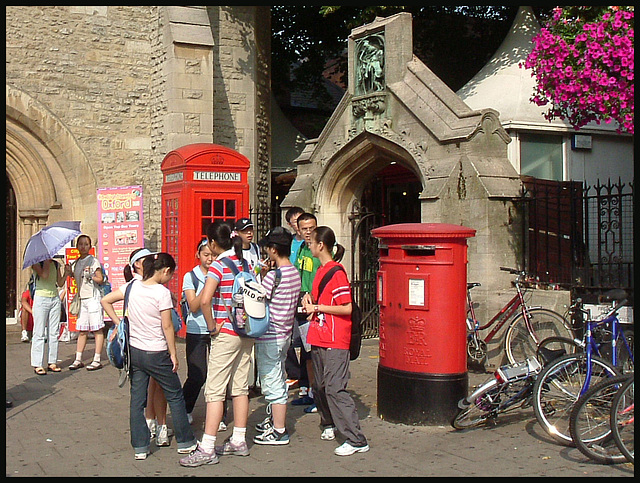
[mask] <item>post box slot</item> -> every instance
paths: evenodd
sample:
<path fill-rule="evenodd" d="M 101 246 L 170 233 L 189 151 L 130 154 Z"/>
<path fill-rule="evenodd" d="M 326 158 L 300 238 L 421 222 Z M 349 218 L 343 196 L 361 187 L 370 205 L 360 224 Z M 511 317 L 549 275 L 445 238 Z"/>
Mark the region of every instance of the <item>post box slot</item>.
<path fill-rule="evenodd" d="M 407 256 L 435 256 L 436 247 L 429 245 L 404 245 L 400 247 L 405 251 Z"/>

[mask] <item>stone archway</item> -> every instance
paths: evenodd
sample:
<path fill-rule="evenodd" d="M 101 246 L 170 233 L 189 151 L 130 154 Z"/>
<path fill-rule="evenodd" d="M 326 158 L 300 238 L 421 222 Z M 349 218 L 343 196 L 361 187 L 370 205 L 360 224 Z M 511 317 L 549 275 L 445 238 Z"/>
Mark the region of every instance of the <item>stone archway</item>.
<path fill-rule="evenodd" d="M 16 209 L 16 226 L 6 231 L 15 238 L 7 247 L 14 246 L 13 252 L 5 255 L 15 263 L 8 264 L 15 267 L 15 285 L 18 289 L 26 285 L 29 275 L 28 270 L 22 270 L 22 256 L 29 237 L 43 227 L 55 221 L 70 220 L 83 221 L 82 230 L 93 235 L 97 229 L 96 181 L 87 158 L 71 134 L 61 121 L 43 105 L 27 94 L 13 87 L 6 86 L 6 175 L 15 193 Z M 18 300 L 12 302 L 16 309 Z"/>
<path fill-rule="evenodd" d="M 320 223 L 330 226 L 334 230 L 338 242 L 348 248 L 351 243 L 350 215 L 359 201 L 364 188 L 378 172 L 395 162 L 412 172 L 422 182 L 420 171 L 414 158 L 409 151 L 397 143 L 377 134 L 367 131 L 363 131 L 344 146 L 326 162 L 315 192 L 315 198 L 312 204 L 316 207 Z M 352 253 L 348 252 L 343 262 L 348 268 L 351 264 Z"/>

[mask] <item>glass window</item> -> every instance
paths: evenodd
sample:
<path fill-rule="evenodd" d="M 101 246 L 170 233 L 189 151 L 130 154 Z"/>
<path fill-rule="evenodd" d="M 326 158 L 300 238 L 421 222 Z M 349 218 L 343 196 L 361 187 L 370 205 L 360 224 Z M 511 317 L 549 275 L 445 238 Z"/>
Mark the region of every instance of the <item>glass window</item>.
<path fill-rule="evenodd" d="M 201 204 L 201 210 L 202 216 L 208 216 L 208 217 L 212 216 L 212 200 L 208 199 L 202 199 Z"/>
<path fill-rule="evenodd" d="M 213 212 L 213 216 L 217 218 L 224 218 L 225 215 L 224 210 L 224 200 L 216 199 L 217 200 L 213 200 L 214 206 Z"/>
<path fill-rule="evenodd" d="M 540 179 L 544 179 L 560 181 L 563 181 L 563 159 L 562 136 L 538 134 L 520 134 L 520 174 L 527 175 Z"/>

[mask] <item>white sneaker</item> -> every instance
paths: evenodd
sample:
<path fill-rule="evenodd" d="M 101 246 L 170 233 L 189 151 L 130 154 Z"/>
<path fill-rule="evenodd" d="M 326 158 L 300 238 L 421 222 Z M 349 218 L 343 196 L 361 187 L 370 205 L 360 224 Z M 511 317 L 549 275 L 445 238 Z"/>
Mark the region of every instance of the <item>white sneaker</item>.
<path fill-rule="evenodd" d="M 147 419 L 146 422 L 150 432 L 150 438 L 154 438 L 156 436 L 157 428 L 157 421 L 154 419 Z"/>
<path fill-rule="evenodd" d="M 135 460 L 145 460 L 149 454 L 147 450 L 146 452 L 141 452 L 137 453 L 136 452 L 134 456 Z"/>
<path fill-rule="evenodd" d="M 333 427 L 326 427 L 323 431 L 320 438 L 327 441 L 336 439 L 335 438 L 335 432 Z"/>
<path fill-rule="evenodd" d="M 157 429 L 156 444 L 158 446 L 169 446 L 170 442 L 168 433 L 168 429 L 166 425 L 158 425 Z"/>
<path fill-rule="evenodd" d="M 225 431 L 227 430 L 227 426 L 222 420 L 219 424 L 218 432 L 219 431 Z"/>
<path fill-rule="evenodd" d="M 345 441 L 342 445 L 335 449 L 334 454 L 341 456 L 349 456 L 354 454 L 358 452 L 366 452 L 370 450 L 368 444 L 360 447 L 352 446 L 349 442 Z"/>
<path fill-rule="evenodd" d="M 21 342 L 29 342 L 28 330 L 22 330 L 21 335 Z"/>

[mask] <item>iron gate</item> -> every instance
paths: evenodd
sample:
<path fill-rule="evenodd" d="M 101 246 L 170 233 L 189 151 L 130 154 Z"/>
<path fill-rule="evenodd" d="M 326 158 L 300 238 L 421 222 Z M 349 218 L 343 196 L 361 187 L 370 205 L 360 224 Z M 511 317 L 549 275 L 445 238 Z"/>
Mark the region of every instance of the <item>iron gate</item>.
<path fill-rule="evenodd" d="M 523 177 L 522 203 L 524 210 L 524 245 L 522 266 L 538 280 L 584 291 L 601 291 L 613 288 L 623 288 L 633 294 L 633 217 L 634 195 L 633 183 L 598 182 L 593 186 L 586 186 L 581 182 L 559 182 Z"/>
<path fill-rule="evenodd" d="M 354 203 L 353 212 L 348 216 L 351 223 L 351 251 L 352 257 L 351 266 L 352 280 L 351 284 L 353 296 L 358 303 L 363 313 L 362 329 L 364 338 L 374 338 L 378 337 L 379 310 L 376 297 L 376 279 L 379 266 L 378 239 L 371 236 L 371 230 L 376 227 L 381 226 L 381 215 L 367 210 L 358 203 Z"/>

